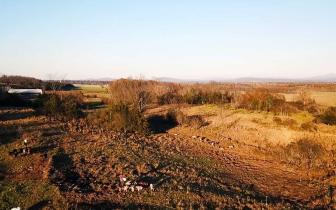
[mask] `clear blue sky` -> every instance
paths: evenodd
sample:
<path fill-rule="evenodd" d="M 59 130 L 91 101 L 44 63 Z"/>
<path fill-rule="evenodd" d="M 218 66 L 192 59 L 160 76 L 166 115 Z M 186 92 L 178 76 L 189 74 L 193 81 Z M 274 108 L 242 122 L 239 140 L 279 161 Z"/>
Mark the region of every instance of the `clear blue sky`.
<path fill-rule="evenodd" d="M 51 74 L 66 75 L 66 79 L 81 79 L 92 78 L 137 76 L 141 74 L 148 78 L 155 77 L 165 77 L 203 79 L 226 78 L 251 76 L 262 77 L 301 77 L 336 73 L 336 0 L 199 0 L 132 0 L 0 0 L 0 73 L 5 74 L 27 75 L 45 79 Z"/>

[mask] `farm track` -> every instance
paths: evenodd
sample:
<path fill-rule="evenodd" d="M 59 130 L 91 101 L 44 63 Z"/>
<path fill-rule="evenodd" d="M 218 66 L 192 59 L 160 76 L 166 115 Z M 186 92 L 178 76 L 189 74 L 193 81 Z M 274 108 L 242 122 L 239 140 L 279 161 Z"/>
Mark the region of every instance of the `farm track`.
<path fill-rule="evenodd" d="M 205 142 L 197 143 L 190 137 L 178 137 L 174 135 L 164 134 L 158 134 L 153 137 L 147 138 L 147 142 L 156 141 L 172 148 L 177 145 L 179 147 L 178 151 L 187 156 L 196 156 L 200 154 L 213 160 L 221 164 L 222 173 L 227 175 L 232 184 L 247 186 L 252 186 L 251 190 L 254 190 L 263 195 L 268 197 L 268 202 L 284 202 L 297 203 L 301 205 L 305 205 L 312 201 L 318 195 L 323 193 L 318 185 L 310 185 L 309 180 L 301 179 L 302 172 L 298 171 L 290 171 L 285 167 L 274 161 L 246 158 L 235 151 L 225 148 L 225 149 L 211 145 Z M 101 141 L 101 137 L 96 136 L 94 140 L 86 143 L 93 143 L 95 147 L 105 147 L 109 145 L 105 141 Z M 68 144 L 64 144 L 64 149 L 71 147 L 71 142 Z M 108 139 L 108 137 L 103 137 L 103 139 Z"/>
<path fill-rule="evenodd" d="M 253 185 L 257 190 L 263 194 L 278 200 L 287 200 L 293 202 L 298 202 L 303 204 L 307 204 L 318 195 L 324 193 L 318 185 L 309 185 L 309 180 L 305 179 L 305 175 L 301 179 L 303 172 L 301 171 L 288 170 L 288 168 L 275 161 L 271 161 L 267 160 L 246 158 L 235 151 L 227 148 L 223 150 L 210 145 L 206 147 L 203 146 L 198 149 L 198 151 L 212 158 L 219 161 L 224 171 L 240 184 L 249 185 Z M 205 152 L 204 147 L 209 150 Z M 197 150 L 195 154 L 197 154 Z"/>

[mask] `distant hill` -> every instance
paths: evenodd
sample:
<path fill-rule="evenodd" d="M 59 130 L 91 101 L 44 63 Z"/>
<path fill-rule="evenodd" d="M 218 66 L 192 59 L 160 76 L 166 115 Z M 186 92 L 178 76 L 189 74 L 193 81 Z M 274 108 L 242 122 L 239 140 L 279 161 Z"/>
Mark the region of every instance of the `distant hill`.
<path fill-rule="evenodd" d="M 328 74 L 326 75 L 318 76 L 307 78 L 308 81 L 312 81 L 327 82 L 336 82 L 336 74 Z"/>
<path fill-rule="evenodd" d="M 187 83 L 202 82 L 200 83 L 212 81 L 219 82 L 228 82 L 243 83 L 247 83 L 251 82 L 256 83 L 277 82 L 336 82 L 336 74 L 328 74 L 326 75 L 317 76 L 313 77 L 295 78 L 273 78 L 253 77 L 245 77 L 229 79 L 224 79 L 226 78 L 220 79 L 213 79 L 193 80 L 186 80 L 167 77 L 154 77 L 153 79 L 158 81 L 167 82 L 175 82 L 179 83 L 180 82 Z"/>
<path fill-rule="evenodd" d="M 270 78 L 252 77 L 246 77 L 230 80 L 228 81 L 241 82 L 283 82 L 336 82 L 336 74 L 329 74 L 327 75 L 317 76 L 313 77 L 297 78 Z"/>
<path fill-rule="evenodd" d="M 174 78 L 166 77 L 153 77 L 152 80 L 163 82 L 167 82 L 180 83 L 196 82 L 197 82 L 197 80 L 193 81 L 194 80 L 187 80 Z"/>

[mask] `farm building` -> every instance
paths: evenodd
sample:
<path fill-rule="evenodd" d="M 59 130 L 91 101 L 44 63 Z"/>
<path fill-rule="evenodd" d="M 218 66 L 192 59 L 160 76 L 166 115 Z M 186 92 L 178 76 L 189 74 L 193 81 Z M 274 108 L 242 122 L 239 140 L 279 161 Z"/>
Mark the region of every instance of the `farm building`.
<path fill-rule="evenodd" d="M 22 99 L 24 100 L 31 101 L 35 99 L 40 95 L 44 94 L 43 93 L 42 89 L 10 89 L 6 92 L 8 92 L 8 94 L 14 94 L 18 96 Z"/>

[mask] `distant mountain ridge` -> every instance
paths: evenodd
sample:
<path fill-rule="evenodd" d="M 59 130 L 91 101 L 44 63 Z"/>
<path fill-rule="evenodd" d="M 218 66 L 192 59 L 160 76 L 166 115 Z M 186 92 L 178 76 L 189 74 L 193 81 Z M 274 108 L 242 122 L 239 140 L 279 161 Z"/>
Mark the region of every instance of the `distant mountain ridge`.
<path fill-rule="evenodd" d="M 252 77 L 244 77 L 228 79 L 213 79 L 193 80 L 186 80 L 173 78 L 165 77 L 154 77 L 153 79 L 158 81 L 167 82 L 207 82 L 211 81 L 220 82 L 239 82 L 243 83 L 250 82 L 260 83 L 271 82 L 336 82 L 336 74 L 328 74 L 324 75 L 311 77 L 295 78 L 282 78 Z"/>
<path fill-rule="evenodd" d="M 248 77 L 228 78 L 230 79 L 222 78 L 217 78 L 211 79 L 213 78 L 205 79 L 182 79 L 170 77 L 153 77 L 149 79 L 163 82 L 184 83 L 203 83 L 212 81 L 217 82 L 224 82 L 245 83 L 251 83 L 249 82 L 256 83 L 278 82 L 327 82 L 325 83 L 332 82 L 336 82 L 336 74 L 327 74 L 325 75 L 316 76 L 312 77 L 292 78 L 279 77 L 279 78 L 273 77 L 275 78 L 269 77 Z M 104 81 L 106 82 L 116 80 L 121 78 L 117 78 L 105 77 L 104 78 L 100 78 L 94 79 L 94 78 L 83 80 L 84 81 Z"/>

